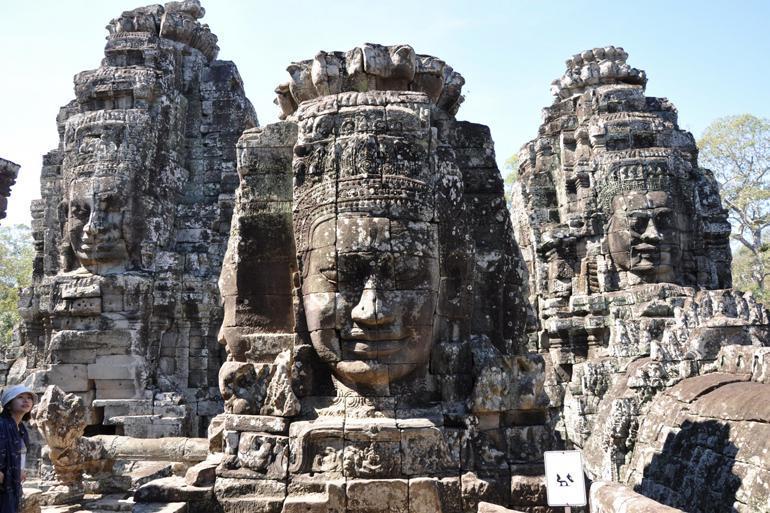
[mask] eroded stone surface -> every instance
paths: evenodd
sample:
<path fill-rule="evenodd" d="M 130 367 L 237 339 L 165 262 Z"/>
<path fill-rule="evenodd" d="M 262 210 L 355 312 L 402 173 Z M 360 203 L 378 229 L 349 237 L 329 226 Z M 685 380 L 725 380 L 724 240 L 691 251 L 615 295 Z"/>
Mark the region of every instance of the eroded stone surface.
<path fill-rule="evenodd" d="M 0 158 L 0 219 L 6 218 L 6 214 L 8 198 L 11 193 L 11 189 L 14 184 L 17 177 L 20 166 L 6 159 Z"/>
<path fill-rule="evenodd" d="M 42 199 L 33 206 L 36 252 L 34 286 L 23 293 L 21 349 L 9 375 L 38 389 L 54 383 L 73 394 L 46 393 L 38 414 L 65 497 L 78 499 L 78 477 L 93 459 L 118 456 L 196 463 L 183 478 L 166 465 L 149 469 L 136 498 L 144 504 L 173 501 L 172 509 L 285 512 L 405 512 L 546 511 L 541 454 L 569 440 L 583 450 L 589 476 L 616 479 L 653 498 L 690 512 L 715 506 L 760 511 L 768 498 L 766 449 L 770 360 L 767 311 L 750 297 L 730 289 L 728 226 L 712 173 L 699 167 L 693 137 L 677 126 L 676 110 L 666 99 L 645 97 L 646 73 L 629 66 L 622 48 L 597 48 L 574 56 L 553 89 L 555 98 L 536 139 L 524 147 L 511 225 L 488 128 L 455 120 L 464 79 L 441 59 L 417 54 L 410 46 L 367 44 L 347 52 L 323 52 L 289 66 L 290 81 L 276 89 L 283 120 L 259 129 L 234 65 L 216 60 L 216 37 L 198 21 L 205 13 L 196 0 L 129 10 L 111 22 L 103 65 L 75 77 L 75 98 L 59 115 L 61 145 L 44 159 Z M 609 484 L 595 490 L 596 511 L 669 510 L 624 488 Z M 83 427 L 99 423 L 152 441 L 106 436 L 82 439 Z M 198 433 L 210 416 L 209 441 L 172 438 L 182 432 Z M 222 365 L 212 329 L 228 357 Z"/>
<path fill-rule="evenodd" d="M 678 446 L 637 447 L 643 425 L 660 426 L 664 417 L 674 430 L 683 429 L 684 418 L 672 418 L 673 406 L 665 402 L 670 392 L 683 402 L 724 387 L 751 398 L 748 367 L 717 362 L 735 362 L 735 351 L 758 351 L 757 362 L 762 362 L 770 340 L 768 311 L 750 296 L 731 289 L 729 228 L 712 173 L 699 167 L 693 136 L 678 128 L 675 108 L 666 99 L 645 97 L 646 74 L 627 65 L 623 49 L 608 47 L 586 51 L 567 61 L 568 72 L 554 83 L 554 104 L 546 109 L 538 138 L 524 146 L 520 158 L 520 180 L 514 191 L 513 225 L 528 268 L 532 304 L 537 312 L 538 328 L 530 333 L 530 348 L 549 354 L 545 384 L 553 408 L 561 411 L 562 423 L 553 426 L 583 452 L 590 478 L 626 481 L 649 473 L 650 457 L 669 462 L 683 457 Z M 711 503 L 728 510 L 733 504 L 727 496 L 706 499 L 698 491 L 713 481 L 729 480 L 729 458 L 710 466 L 702 460 L 675 476 L 670 464 L 654 484 L 640 488 L 642 493 L 688 511 L 708 511 Z M 713 407 L 713 418 L 728 430 L 756 408 L 738 400 L 733 409 Z M 689 495 L 676 494 L 684 475 L 690 475 Z M 708 479 L 693 476 L 699 472 L 710 473 Z M 724 374 L 710 375 L 719 365 Z"/>
<path fill-rule="evenodd" d="M 52 383 L 81 396 L 86 409 L 86 421 L 95 431 L 102 420 L 96 408 L 105 408 L 103 431 L 138 437 L 202 435 L 209 419 L 223 410 L 216 385 L 221 358 L 215 335 L 222 318 L 216 285 L 226 245 L 237 178 L 235 144 L 241 133 L 258 122 L 233 63 L 217 60 L 216 36 L 199 20 L 205 13 L 197 0 L 189 0 L 128 10 L 110 22 L 101 67 L 75 75 L 75 99 L 61 109 L 58 119 L 60 146 L 46 155 L 41 176 L 41 199 L 32 205 L 35 251 L 33 286 L 23 292 L 20 306 L 23 322 L 17 354 L 24 369 L 17 369 L 13 379 L 22 379 L 40 391 Z"/>
<path fill-rule="evenodd" d="M 544 390 L 545 361 L 540 355 L 526 353 L 524 285 L 488 128 L 454 120 L 463 79 L 437 58 L 416 55 L 410 47 L 369 45 L 346 53 L 327 53 L 291 66 L 292 84 L 278 88 L 285 121 L 244 132 L 237 146 L 240 181 L 229 243 L 220 281 L 226 316 L 219 336 L 229 355 L 219 374 L 227 412 L 212 432 L 212 442 L 224 451 L 215 493 L 228 510 L 233 489 L 267 481 L 286 484 L 286 490 L 269 492 L 285 499 L 283 511 L 442 511 L 446 513 L 474 511 L 480 499 L 511 505 L 511 461 L 536 463 L 554 440 L 546 436 L 529 451 L 508 450 L 508 430 L 545 428 L 548 402 Z M 287 428 L 258 431 L 269 416 L 286 421 Z M 272 508 L 269 500 L 258 507 Z"/>

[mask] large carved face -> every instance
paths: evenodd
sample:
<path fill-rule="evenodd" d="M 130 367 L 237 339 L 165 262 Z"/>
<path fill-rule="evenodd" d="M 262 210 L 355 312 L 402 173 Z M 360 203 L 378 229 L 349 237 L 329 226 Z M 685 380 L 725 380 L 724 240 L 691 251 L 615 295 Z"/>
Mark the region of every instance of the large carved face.
<path fill-rule="evenodd" d="M 612 212 L 608 227 L 608 242 L 612 259 L 620 269 L 631 272 L 646 282 L 674 282 L 681 257 L 682 237 L 687 225 L 687 214 L 677 209 L 666 191 L 631 191 L 625 194 L 616 196 L 612 202 Z"/>
<path fill-rule="evenodd" d="M 125 270 L 128 259 L 128 247 L 126 237 L 126 232 L 130 225 L 127 213 L 126 203 L 131 193 L 128 179 L 116 176 L 74 179 L 70 186 L 69 197 L 68 228 L 71 247 L 80 264 L 94 274 L 106 274 Z"/>
<path fill-rule="evenodd" d="M 439 285 L 438 243 L 436 226 L 432 223 L 399 220 L 353 213 L 320 220 L 312 227 L 310 248 L 302 257 L 303 273 L 302 294 L 307 323 L 313 345 L 321 357 L 332 365 L 333 372 L 340 381 L 356 389 L 376 389 L 380 386 L 395 382 L 426 366 L 434 339 L 434 317 Z"/>

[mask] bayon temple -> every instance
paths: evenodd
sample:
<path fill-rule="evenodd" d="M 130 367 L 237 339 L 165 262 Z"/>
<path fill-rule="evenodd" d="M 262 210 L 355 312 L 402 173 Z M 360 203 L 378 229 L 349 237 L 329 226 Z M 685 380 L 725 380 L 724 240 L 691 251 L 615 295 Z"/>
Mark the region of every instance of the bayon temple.
<path fill-rule="evenodd" d="M 645 96 L 647 73 L 631 66 L 622 47 L 594 48 L 569 58 L 534 138 L 523 147 L 512 201 L 507 205 L 489 128 L 457 119 L 465 79 L 441 58 L 418 54 L 411 46 L 368 44 L 289 63 L 287 81 L 274 90 L 281 121 L 261 127 L 234 63 L 217 60 L 217 38 L 201 20 L 205 12 L 197 0 L 127 10 L 109 23 L 104 58 L 98 68 L 75 75 L 75 98 L 58 112 L 59 145 L 43 157 L 41 196 L 32 206 L 35 252 L 33 285 L 23 291 L 19 307 L 23 320 L 0 367 L 5 385 L 25 384 L 37 393 L 24 511 L 441 513 L 562 511 L 547 505 L 543 452 L 580 449 L 590 490 L 590 512 L 770 512 L 770 320 L 765 306 L 731 287 L 729 225 L 712 172 L 699 166 L 694 136 L 678 127 L 676 108 L 666 99 Z M 0 159 L 2 208 L 19 167 Z"/>

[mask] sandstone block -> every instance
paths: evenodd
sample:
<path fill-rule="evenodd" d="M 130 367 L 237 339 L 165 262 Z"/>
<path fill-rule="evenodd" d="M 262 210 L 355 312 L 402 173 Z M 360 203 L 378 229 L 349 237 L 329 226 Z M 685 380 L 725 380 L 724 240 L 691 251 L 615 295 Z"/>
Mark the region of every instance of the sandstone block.
<path fill-rule="evenodd" d="M 354 479 L 347 482 L 346 492 L 348 508 L 359 513 L 408 513 L 408 481 L 403 479 L 380 479 L 374 480 Z"/>
<path fill-rule="evenodd" d="M 135 355 L 110 355 L 110 356 L 98 356 L 95 363 L 88 365 L 88 378 L 95 380 L 131 380 L 136 379 L 143 372 L 147 365 L 143 357 Z"/>

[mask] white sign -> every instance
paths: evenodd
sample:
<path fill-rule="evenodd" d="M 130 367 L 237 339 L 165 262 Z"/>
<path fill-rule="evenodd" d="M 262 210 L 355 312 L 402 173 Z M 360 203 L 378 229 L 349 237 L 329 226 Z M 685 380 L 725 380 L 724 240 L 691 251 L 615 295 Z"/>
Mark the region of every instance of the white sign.
<path fill-rule="evenodd" d="M 587 504 L 581 451 L 545 451 L 544 457 L 548 506 L 583 506 Z"/>

